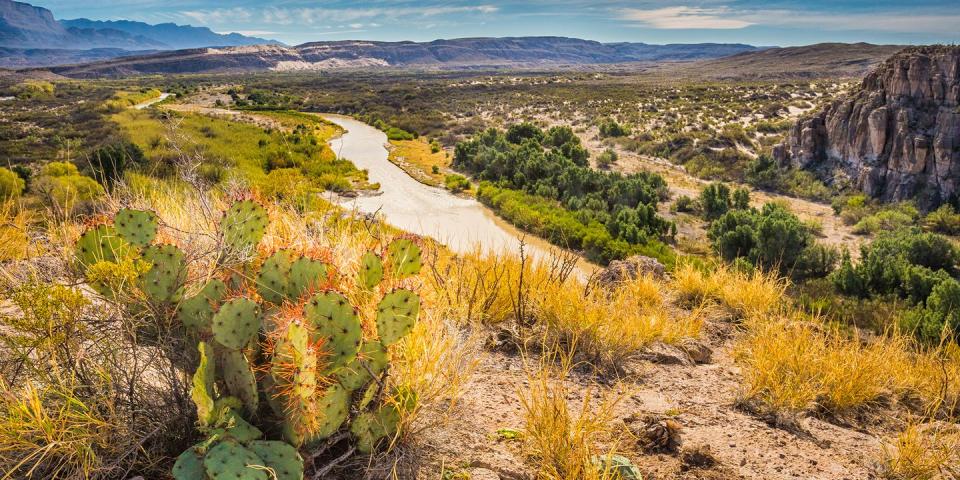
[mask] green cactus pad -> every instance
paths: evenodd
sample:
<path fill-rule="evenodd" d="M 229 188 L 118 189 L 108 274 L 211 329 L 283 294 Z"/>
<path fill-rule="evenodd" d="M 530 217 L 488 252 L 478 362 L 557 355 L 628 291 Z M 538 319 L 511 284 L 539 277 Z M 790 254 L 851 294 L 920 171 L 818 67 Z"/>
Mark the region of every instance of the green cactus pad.
<path fill-rule="evenodd" d="M 286 297 L 288 287 L 290 271 L 293 261 L 293 256 L 291 252 L 287 250 L 278 250 L 264 262 L 257 277 L 256 284 L 257 293 L 265 300 L 271 303 L 279 305 Z"/>
<path fill-rule="evenodd" d="M 276 480 L 302 480 L 304 468 L 303 459 L 294 447 L 282 441 L 253 441 L 246 446 L 265 462 L 265 466 L 271 468 L 276 476 Z"/>
<path fill-rule="evenodd" d="M 158 221 L 157 217 L 153 212 L 147 211 L 128 209 L 121 209 L 117 213 L 114 219 L 114 227 L 120 237 L 130 244 L 142 248 L 150 244 L 156 237 L 158 225 Z"/>
<path fill-rule="evenodd" d="M 172 475 L 175 480 L 201 480 L 205 478 L 205 472 L 202 460 L 203 457 L 198 450 L 199 444 L 185 450 L 177 459 L 172 470 Z"/>
<path fill-rule="evenodd" d="M 239 442 L 244 443 L 259 439 L 263 436 L 263 432 L 247 421 L 233 409 L 228 408 L 223 412 L 222 424 L 224 428 L 224 433 Z"/>
<path fill-rule="evenodd" d="M 237 350 L 244 348 L 259 330 L 260 324 L 260 315 L 259 306 L 249 298 L 239 297 L 226 302 L 220 308 L 213 317 L 212 326 L 213 335 L 217 342 L 227 348 Z"/>
<path fill-rule="evenodd" d="M 209 281 L 197 295 L 189 298 L 180 303 L 177 315 L 177 319 L 186 327 L 196 332 L 205 331 L 210 329 L 211 324 L 214 312 L 214 305 L 219 303 L 226 293 L 226 286 L 222 280 L 214 279 Z"/>
<path fill-rule="evenodd" d="M 229 393 L 239 398 L 249 414 L 257 413 L 258 403 L 258 394 L 256 377 L 251 365 L 242 350 L 223 350 L 221 358 L 221 366 L 225 383 Z"/>
<path fill-rule="evenodd" d="M 349 414 L 350 400 L 350 393 L 338 384 L 335 384 L 328 387 L 317 401 L 318 405 L 317 411 L 318 415 L 319 427 L 311 438 L 313 441 L 325 439 L 337 431 L 347 418 Z"/>
<path fill-rule="evenodd" d="M 315 295 L 307 303 L 304 309 L 305 319 L 311 323 L 312 327 L 311 341 L 315 342 L 323 340 L 323 349 L 327 356 L 328 372 L 345 365 L 355 358 L 360 346 L 362 335 L 362 329 L 359 317 L 355 309 L 343 295 L 332 291 Z"/>
<path fill-rule="evenodd" d="M 268 480 L 269 476 L 266 471 L 258 466 L 264 466 L 265 462 L 254 453 L 237 442 L 232 440 L 225 440 L 210 448 L 205 457 L 203 463 L 206 474 L 213 480 Z"/>
<path fill-rule="evenodd" d="M 363 413 L 354 420 L 351 426 L 351 431 L 357 439 L 357 448 L 362 453 L 372 453 L 381 441 L 395 435 L 398 431 L 402 415 L 401 409 L 409 411 L 415 408 L 417 400 L 416 394 L 408 390 L 396 390 L 393 394 L 393 401 L 380 406 L 376 411 Z"/>
<path fill-rule="evenodd" d="M 389 259 L 392 273 L 396 278 L 404 278 L 418 274 L 421 268 L 421 248 L 411 239 L 402 238 L 397 239 L 390 243 L 387 254 Z"/>
<path fill-rule="evenodd" d="M 384 273 L 383 265 L 379 256 L 372 252 L 367 252 L 361 257 L 360 264 L 360 269 L 358 273 L 358 283 L 367 290 L 371 290 L 382 281 Z"/>
<path fill-rule="evenodd" d="M 289 300 L 296 300 L 306 293 L 315 290 L 327 282 L 329 272 L 333 270 L 331 266 L 318 260 L 311 259 L 306 257 L 300 257 L 294 261 L 290 268 L 286 293 Z"/>
<path fill-rule="evenodd" d="M 200 423 L 205 426 L 213 423 L 216 419 L 216 411 L 213 396 L 214 394 L 213 387 L 215 379 L 215 364 L 212 355 L 211 347 L 205 342 L 200 342 L 198 346 L 200 358 L 198 367 L 193 377 L 192 382 L 191 397 L 197 408 Z"/>
<path fill-rule="evenodd" d="M 273 397 L 269 402 L 277 414 L 283 417 L 283 435 L 291 444 L 298 445 L 304 442 L 303 433 L 315 430 L 315 396 L 317 389 L 317 355 L 309 347 L 309 332 L 305 327 L 297 323 L 291 323 L 274 349 L 274 354 L 271 360 L 271 374 L 264 384 L 269 388 L 268 398 Z"/>
<path fill-rule="evenodd" d="M 126 254 L 130 247 L 117 233 L 114 227 L 107 225 L 100 225 L 88 229 L 77 241 L 75 254 L 78 264 L 85 268 L 93 265 L 101 261 L 116 262 Z"/>
<path fill-rule="evenodd" d="M 268 216 L 264 208 L 252 200 L 245 200 L 233 204 L 226 212 L 221 222 L 221 228 L 225 244 L 236 250 L 243 250 L 252 248 L 260 242 L 264 235 L 269 222 Z"/>
<path fill-rule="evenodd" d="M 374 341 L 369 341 L 362 344 L 359 354 L 348 364 L 337 370 L 336 375 L 341 385 L 346 389 L 350 391 L 356 391 L 368 383 L 372 379 L 371 374 L 377 375 L 385 369 L 388 363 L 388 356 L 385 348 L 380 342 Z"/>
<path fill-rule="evenodd" d="M 173 245 L 161 245 L 144 248 L 142 256 L 143 260 L 151 265 L 150 269 L 141 276 L 141 287 L 150 299 L 157 302 L 176 302 L 182 295 L 183 281 L 186 271 L 184 254 L 179 248 Z"/>
<path fill-rule="evenodd" d="M 376 322 L 380 341 L 386 346 L 390 346 L 411 331 L 419 314 L 420 304 L 420 297 L 412 291 L 399 289 L 384 296 L 378 306 Z"/>

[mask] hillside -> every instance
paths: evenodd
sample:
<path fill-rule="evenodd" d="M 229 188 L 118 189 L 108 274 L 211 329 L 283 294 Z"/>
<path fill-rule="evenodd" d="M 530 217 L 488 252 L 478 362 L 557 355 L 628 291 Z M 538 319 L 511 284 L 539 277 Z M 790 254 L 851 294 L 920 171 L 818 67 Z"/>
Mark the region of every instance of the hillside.
<path fill-rule="evenodd" d="M 205 27 L 182 26 L 169 23 L 158 25 L 126 21 L 95 21 L 84 19 L 58 21 L 50 10 L 11 0 L 0 0 L 0 47 L 10 50 L 0 50 L 0 67 L 14 67 L 54 65 L 121 56 L 132 51 L 149 51 L 212 46 L 230 46 L 275 43 L 269 40 L 235 34 L 218 34 Z"/>
<path fill-rule="evenodd" d="M 414 67 L 447 68 L 485 66 L 552 66 L 688 60 L 719 57 L 739 52 L 757 50 L 754 46 L 736 44 L 691 44 L 651 45 L 639 43 L 621 43 L 609 44 L 566 37 L 509 37 L 505 38 L 472 38 L 441 40 L 423 43 L 413 42 L 336 41 L 309 43 L 294 47 L 266 46 L 187 50 L 112 60 L 84 65 L 53 68 L 56 73 L 73 77 L 118 76 L 163 73 L 210 73 L 264 71 L 294 71 L 352 67 Z"/>
<path fill-rule="evenodd" d="M 785 78 L 860 77 L 873 67 L 904 47 L 896 45 L 877 45 L 865 43 L 822 43 L 806 46 L 768 49 L 740 53 L 723 58 L 704 61 L 693 65 L 683 65 L 673 69 L 678 73 L 724 79 L 760 79 Z"/>

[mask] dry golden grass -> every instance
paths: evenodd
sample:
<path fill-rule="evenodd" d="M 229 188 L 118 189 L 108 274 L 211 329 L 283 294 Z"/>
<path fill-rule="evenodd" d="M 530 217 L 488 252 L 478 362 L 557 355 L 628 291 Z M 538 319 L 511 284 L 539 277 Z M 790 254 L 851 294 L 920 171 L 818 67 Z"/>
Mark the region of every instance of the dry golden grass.
<path fill-rule="evenodd" d="M 749 273 L 740 272 L 721 264 L 709 272 L 688 263 L 679 265 L 675 271 L 670 287 L 681 305 L 694 306 L 710 301 L 715 301 L 729 309 L 741 319 L 761 318 L 782 310 L 786 305 L 785 301 L 786 281 L 773 274 L 756 271 Z"/>
<path fill-rule="evenodd" d="M 30 238 L 30 230 L 35 222 L 35 216 L 30 210 L 26 209 L 18 202 L 11 200 L 0 202 L 0 262 L 20 259 L 39 254 L 38 247 Z"/>
<path fill-rule="evenodd" d="M 955 426 L 944 428 L 931 425 L 910 424 L 894 440 L 883 447 L 883 473 L 886 478 L 901 480 L 928 480 L 960 478 L 960 433 Z"/>
<path fill-rule="evenodd" d="M 568 400 L 572 393 L 564 383 L 568 370 L 564 367 L 542 366 L 539 370 L 530 374 L 529 387 L 520 393 L 525 422 L 523 437 L 528 452 L 535 460 L 537 467 L 537 478 L 548 480 L 603 480 L 619 478 L 612 470 L 602 468 L 594 461 L 600 456 L 613 454 L 614 448 L 601 449 L 600 443 L 612 441 L 616 444 L 615 434 L 611 429 L 614 408 L 619 399 L 610 395 L 609 390 L 602 391 L 598 405 L 593 390 L 581 391 L 583 399 L 578 410 L 571 407 Z"/>

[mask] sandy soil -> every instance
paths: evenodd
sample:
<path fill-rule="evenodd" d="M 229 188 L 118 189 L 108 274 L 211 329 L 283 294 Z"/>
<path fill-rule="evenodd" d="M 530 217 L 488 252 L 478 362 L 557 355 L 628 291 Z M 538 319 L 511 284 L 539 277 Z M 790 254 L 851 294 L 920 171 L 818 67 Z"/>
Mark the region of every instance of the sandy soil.
<path fill-rule="evenodd" d="M 739 370 L 730 356 L 735 337 L 720 335 L 714 342 L 712 363 L 697 365 L 665 365 L 636 360 L 627 365 L 636 375 L 610 387 L 621 399 L 615 410 L 615 425 L 625 432 L 627 426 L 648 415 L 670 415 L 682 425 L 682 450 L 707 445 L 718 462 L 709 468 L 685 468 L 678 453 L 645 453 L 628 434 L 624 436 L 619 449 L 644 473 L 646 479 L 862 479 L 875 477 L 874 463 L 882 432 L 872 433 L 841 427 L 816 418 L 803 418 L 795 431 L 776 428 L 737 407 L 736 401 L 741 382 Z M 484 350 L 479 369 L 461 402 L 454 420 L 442 428 L 423 432 L 408 455 L 417 458 L 412 462 L 402 462 L 414 470 L 405 472 L 411 478 L 439 478 L 441 466 L 449 471 L 471 473 L 473 478 L 496 478 L 509 479 L 532 478 L 535 462 L 524 454 L 521 441 L 497 439 L 496 431 L 502 428 L 523 429 L 524 423 L 519 392 L 527 390 L 527 374 L 519 356 Z M 568 379 L 570 411 L 578 412 L 585 394 L 598 395 L 597 377 L 575 372 Z M 713 327 L 731 334 L 735 326 L 724 323 Z"/>

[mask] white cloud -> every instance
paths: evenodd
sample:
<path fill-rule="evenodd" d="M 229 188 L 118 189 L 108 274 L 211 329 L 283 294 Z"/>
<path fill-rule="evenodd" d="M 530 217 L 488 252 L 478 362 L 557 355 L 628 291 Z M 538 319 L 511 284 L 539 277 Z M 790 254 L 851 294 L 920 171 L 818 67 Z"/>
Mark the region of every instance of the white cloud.
<path fill-rule="evenodd" d="M 620 10 L 621 18 L 645 26 L 661 29 L 738 29 L 747 27 L 755 23 L 732 15 L 732 11 L 725 7 L 708 8 L 685 6 L 675 6 L 646 10 L 642 9 L 630 8 Z"/>

